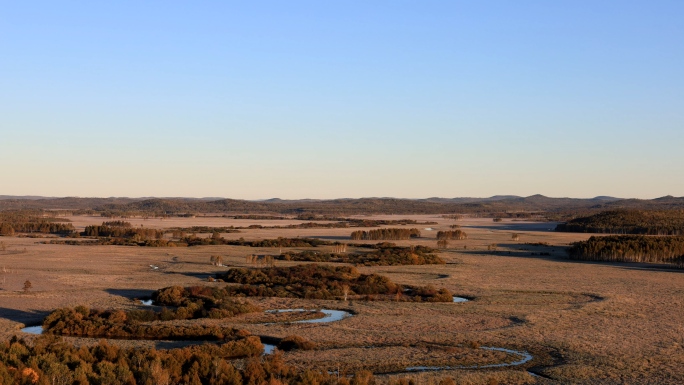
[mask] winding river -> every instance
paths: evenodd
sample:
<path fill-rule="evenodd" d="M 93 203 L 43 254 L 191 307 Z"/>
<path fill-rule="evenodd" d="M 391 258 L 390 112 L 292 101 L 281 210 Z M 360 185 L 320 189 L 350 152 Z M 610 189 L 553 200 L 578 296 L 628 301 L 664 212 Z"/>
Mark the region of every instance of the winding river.
<path fill-rule="evenodd" d="M 507 363 L 480 365 L 466 366 L 418 366 L 405 368 L 409 372 L 434 371 L 444 370 L 463 369 L 478 369 L 495 368 L 517 366 L 524 364 L 532 360 L 533 356 L 525 351 L 517 351 L 509 349 L 497 347 L 481 347 L 481 349 L 487 350 L 504 352 L 509 354 L 516 355 L 518 359 L 516 361 Z"/>
<path fill-rule="evenodd" d="M 518 366 L 527 363 L 534 357 L 526 351 L 519 351 L 498 347 L 481 347 L 481 349 L 486 350 L 503 352 L 512 355 L 517 356 L 517 360 L 512 362 L 495 364 L 464 366 L 412 366 L 405 369 L 408 372 L 438 371 L 443 370 L 466 369 L 479 369 L 496 368 Z M 342 310 L 319 309 L 319 311 L 325 314 L 324 318 L 294 321 L 290 323 L 324 323 L 337 322 L 353 315 L 352 313 Z M 38 325 L 36 326 L 28 326 L 21 329 L 22 332 L 30 334 L 43 334 L 43 326 Z M 264 311 L 268 313 L 295 312 L 304 312 L 312 310 L 300 309 L 275 309 Z M 264 355 L 272 354 L 275 350 L 276 346 L 272 344 L 261 343 L 264 345 Z M 469 299 L 458 297 L 454 297 L 454 302 L 465 302 Z M 267 323 L 264 325 L 271 325 L 274 323 Z"/>
<path fill-rule="evenodd" d="M 336 322 L 348 317 L 352 316 L 352 313 L 346 311 L 340 310 L 321 309 L 319 310 L 293 309 L 274 309 L 265 311 L 267 313 L 273 313 L 273 314 L 289 312 L 300 312 L 317 311 L 321 312 L 325 314 L 325 316 L 321 318 L 293 321 L 290 323 L 323 323 Z M 270 325 L 275 323 L 266 323 Z"/>

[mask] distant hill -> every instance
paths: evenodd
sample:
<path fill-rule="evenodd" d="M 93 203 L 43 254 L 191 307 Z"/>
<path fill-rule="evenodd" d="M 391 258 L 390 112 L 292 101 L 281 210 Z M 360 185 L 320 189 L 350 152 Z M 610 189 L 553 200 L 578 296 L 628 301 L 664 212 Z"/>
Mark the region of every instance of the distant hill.
<path fill-rule="evenodd" d="M 602 196 L 587 199 L 581 198 L 552 198 L 537 194 L 527 197 L 504 195 L 482 198 L 432 198 L 422 199 L 372 198 L 320 200 L 313 199 L 285 200 L 276 198 L 258 201 L 230 199 L 198 198 L 81 198 L 77 197 L 53 198 L 33 197 L 29 198 L 15 197 L 0 200 L 0 210 L 35 209 L 57 209 L 90 210 L 113 212 L 132 212 L 157 214 L 206 213 L 262 213 L 291 215 L 304 214 L 329 215 L 400 214 L 438 214 L 461 213 L 486 215 L 521 216 L 520 213 L 542 213 L 546 216 L 558 220 L 564 220 L 583 215 L 591 215 L 604 210 L 626 209 L 659 210 L 684 209 L 684 197 L 667 196 L 651 200 L 624 199 Z"/>

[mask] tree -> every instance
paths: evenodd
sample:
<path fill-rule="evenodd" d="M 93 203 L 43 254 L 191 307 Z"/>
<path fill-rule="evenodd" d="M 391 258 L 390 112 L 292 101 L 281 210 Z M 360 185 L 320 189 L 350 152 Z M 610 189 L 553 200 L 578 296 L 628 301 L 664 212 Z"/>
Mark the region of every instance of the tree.
<path fill-rule="evenodd" d="M 28 292 L 32 287 L 32 283 L 28 280 L 25 280 L 23 288 L 24 292 Z"/>
<path fill-rule="evenodd" d="M 215 266 L 223 266 L 223 260 L 222 256 L 213 256 L 213 254 L 210 258 L 210 263 Z"/>

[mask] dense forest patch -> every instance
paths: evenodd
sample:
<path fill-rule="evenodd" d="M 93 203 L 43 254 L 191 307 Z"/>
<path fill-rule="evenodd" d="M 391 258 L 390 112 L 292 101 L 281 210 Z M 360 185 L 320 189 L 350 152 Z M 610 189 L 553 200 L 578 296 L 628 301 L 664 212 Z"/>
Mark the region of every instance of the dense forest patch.
<path fill-rule="evenodd" d="M 232 328 L 198 325 L 173 325 L 161 322 L 143 322 L 148 320 L 165 319 L 165 312 L 157 315 L 150 311 L 100 310 L 78 306 L 74 308 L 60 308 L 55 310 L 44 319 L 43 326 L 45 332 L 60 335 L 69 336 L 148 340 L 235 340 L 240 339 L 244 332 Z M 169 314 L 169 320 L 173 318 L 173 314 Z"/>
<path fill-rule="evenodd" d="M 219 274 L 217 278 L 240 285 L 230 285 L 225 288 L 231 295 L 242 296 L 284 297 L 318 299 L 353 299 L 440 302 L 452 302 L 454 296 L 446 289 L 437 289 L 431 286 L 425 287 L 403 286 L 392 282 L 388 277 L 375 274 L 360 274 L 355 268 L 347 266 L 335 266 L 312 264 L 287 267 L 276 267 L 256 269 L 234 268 L 225 273 Z"/>
<path fill-rule="evenodd" d="M 57 309 L 47 316 L 43 323 L 44 331 L 58 334 L 76 336 L 147 339 L 223 339 L 236 333 L 223 328 L 209 328 L 202 326 L 186 326 L 180 327 L 157 321 L 186 320 L 204 318 L 226 318 L 241 314 L 261 311 L 260 308 L 242 299 L 230 298 L 227 292 L 220 288 L 194 286 L 186 288 L 173 286 L 158 290 L 151 295 L 157 305 L 166 306 L 160 311 L 146 310 L 104 310 L 90 309 L 82 306 Z"/>
<path fill-rule="evenodd" d="M 570 259 L 597 261 L 655 263 L 672 263 L 679 267 L 684 267 L 684 236 L 650 236 L 626 235 L 624 236 L 592 236 L 586 241 L 574 243 L 568 250 Z"/>
<path fill-rule="evenodd" d="M 239 341 L 232 341 L 220 345 L 210 344 L 167 350 L 120 348 L 103 341 L 92 347 L 75 347 L 49 334 L 36 338 L 32 344 L 16 339 L 0 343 L 0 384 L 118 384 L 227 384 L 235 385 L 250 384 L 265 384 L 278 385 L 308 383 L 304 379 L 315 379 L 316 383 L 338 384 L 330 374 L 298 369 L 284 364 L 281 353 L 260 357 L 264 347 L 257 336 L 248 336 Z M 238 365 L 228 360 L 242 357 L 250 357 Z M 346 380 L 341 383 L 348 385 L 350 381 Z"/>
<path fill-rule="evenodd" d="M 73 233 L 75 229 L 68 219 L 60 218 L 46 217 L 41 214 L 30 211 L 14 211 L 12 212 L 0 212 L 0 236 L 12 236 L 18 233 L 39 233 L 46 234 L 67 235 Z"/>
<path fill-rule="evenodd" d="M 599 233 L 622 234 L 657 235 L 684 235 L 684 210 L 670 210 L 666 211 L 644 210 L 611 210 L 588 216 L 573 219 L 565 223 L 557 225 L 556 231 L 567 232 Z"/>

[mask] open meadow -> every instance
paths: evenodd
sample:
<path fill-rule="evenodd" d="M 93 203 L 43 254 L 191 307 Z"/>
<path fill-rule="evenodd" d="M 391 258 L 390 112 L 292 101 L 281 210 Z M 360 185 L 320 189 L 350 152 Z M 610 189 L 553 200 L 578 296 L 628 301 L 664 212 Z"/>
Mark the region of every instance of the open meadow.
<path fill-rule="evenodd" d="M 436 233 L 458 224 L 468 239 L 452 240 L 436 253 L 446 263 L 429 265 L 355 266 L 361 274 L 380 274 L 401 285 L 442 287 L 468 302 L 369 301 L 359 297 L 333 300 L 294 298 L 249 297 L 249 301 L 263 309 L 322 309 L 343 310 L 352 315 L 335 322 L 307 323 L 281 321 L 261 311 L 223 319 L 202 319 L 164 322 L 229 326 L 247 330 L 266 342 L 297 334 L 316 345 L 313 349 L 284 352 L 283 359 L 294 366 L 347 374 L 370 369 L 378 380 L 411 378 L 420 383 L 437 383 L 442 377 L 453 377 L 457 383 L 543 384 L 548 383 L 684 383 L 684 272 L 665 265 L 568 261 L 565 249 L 572 242 L 589 239 L 589 234 L 552 232 L 556 223 L 475 218 L 451 219 L 438 215 L 381 215 L 363 219 L 415 220 L 422 236 L 393 242 L 400 246 L 420 245 L 437 248 Z M 205 245 L 186 247 L 151 247 L 100 245 L 80 246 L 48 243 L 56 237 L 45 235 L 36 237 L 14 236 L 0 237 L 5 246 L 0 252 L 0 332 L 4 341 L 14 336 L 30 339 L 35 336 L 19 331 L 25 326 L 38 324 L 54 309 L 84 305 L 90 308 L 131 310 L 144 308 L 139 299 L 149 299 L 155 290 L 171 286 L 226 286 L 213 278 L 233 267 L 257 267 L 246 256 L 306 251 L 331 252 L 334 246 L 302 247 L 256 247 L 225 245 Z M 266 228 L 306 223 L 296 219 L 236 219 L 220 217 L 125 219 L 135 228 L 164 229 L 197 226 L 242 228 L 238 231 L 219 234 L 227 240 L 254 240 L 283 238 L 312 238 L 341 243 L 373 243 L 377 241 L 351 241 L 350 232 L 369 228 Z M 153 341 L 111 340 L 115 345 L 172 348 L 184 341 Z M 74 216 L 68 218 L 77 230 L 104 222 L 102 217 Z M 275 267 L 292 266 L 308 262 L 275 260 Z M 77 344 L 95 343 L 96 339 L 67 338 Z M 222 264 L 210 264 L 211 256 L 221 256 Z M 360 248 L 350 245 L 345 252 L 354 253 Z M 31 288 L 23 288 L 28 279 Z"/>

